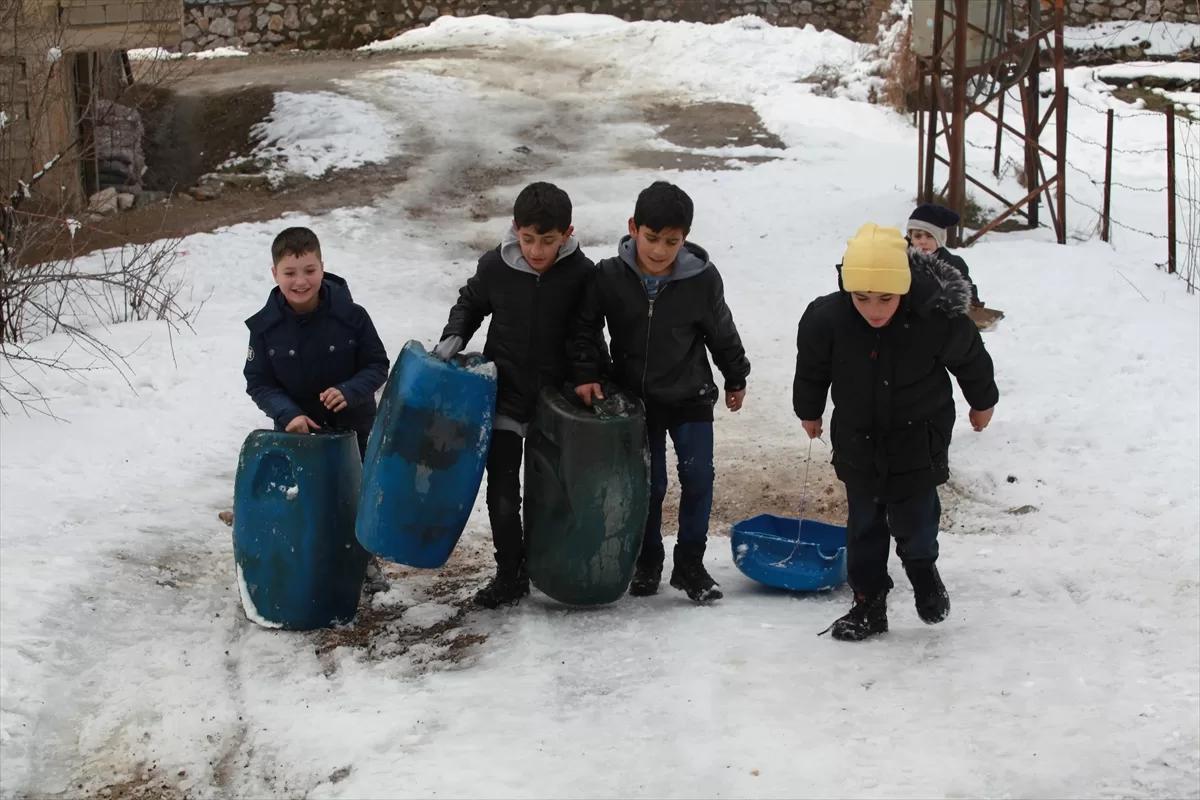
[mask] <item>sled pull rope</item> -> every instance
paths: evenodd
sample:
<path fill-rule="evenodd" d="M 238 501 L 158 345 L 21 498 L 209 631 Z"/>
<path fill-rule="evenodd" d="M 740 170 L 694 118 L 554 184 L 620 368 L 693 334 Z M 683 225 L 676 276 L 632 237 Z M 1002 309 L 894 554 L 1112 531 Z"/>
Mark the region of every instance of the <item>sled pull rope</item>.
<path fill-rule="evenodd" d="M 811 467 L 811 463 L 812 439 L 810 438 L 808 446 L 801 498 L 797 513 L 802 522 L 807 504 L 809 485 L 809 475 Z M 778 567 L 783 567 L 787 565 L 797 552 L 801 542 L 798 527 L 796 542 L 790 554 L 784 559 L 772 565 Z"/>

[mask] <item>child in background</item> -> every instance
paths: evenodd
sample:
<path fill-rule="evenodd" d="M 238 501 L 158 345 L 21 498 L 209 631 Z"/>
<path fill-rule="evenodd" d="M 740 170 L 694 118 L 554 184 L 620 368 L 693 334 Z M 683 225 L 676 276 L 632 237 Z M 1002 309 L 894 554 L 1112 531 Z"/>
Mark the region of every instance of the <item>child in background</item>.
<path fill-rule="evenodd" d="M 956 268 L 969 283 L 971 291 L 971 307 L 980 307 L 984 305 L 979 296 L 977 286 L 970 277 L 968 266 L 962 258 L 950 252 L 946 246 L 948 230 L 958 225 L 960 220 L 959 215 L 953 211 L 940 205 L 924 204 L 917 207 L 911 215 L 907 225 L 909 240 L 912 246 L 927 255 L 932 255 Z"/>

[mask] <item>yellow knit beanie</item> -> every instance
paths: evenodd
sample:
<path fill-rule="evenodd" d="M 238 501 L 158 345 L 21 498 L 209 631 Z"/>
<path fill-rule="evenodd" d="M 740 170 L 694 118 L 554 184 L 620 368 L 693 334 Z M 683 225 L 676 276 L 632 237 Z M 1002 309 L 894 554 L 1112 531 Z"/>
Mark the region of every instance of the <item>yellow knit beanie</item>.
<path fill-rule="evenodd" d="M 846 292 L 872 292 L 901 295 L 907 294 L 911 284 L 911 273 L 907 251 L 907 243 L 899 228 L 878 226 L 873 223 L 867 223 L 860 228 L 853 239 L 849 240 L 843 260 L 841 274 L 843 287 Z"/>

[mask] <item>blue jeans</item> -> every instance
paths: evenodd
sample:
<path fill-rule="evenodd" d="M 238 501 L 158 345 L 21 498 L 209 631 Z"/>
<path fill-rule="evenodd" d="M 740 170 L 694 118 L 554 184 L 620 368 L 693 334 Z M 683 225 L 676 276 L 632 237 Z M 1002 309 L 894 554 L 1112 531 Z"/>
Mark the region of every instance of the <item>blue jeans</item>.
<path fill-rule="evenodd" d="M 681 488 L 678 540 L 680 544 L 703 548 L 707 538 L 714 486 L 713 447 L 713 422 L 696 422 L 667 427 L 649 425 L 647 431 L 650 454 L 650 504 L 642 547 L 642 559 L 661 561 L 665 556 L 661 530 L 662 508 L 668 485 L 666 458 L 666 436 L 670 434 L 678 460 L 678 475 Z"/>

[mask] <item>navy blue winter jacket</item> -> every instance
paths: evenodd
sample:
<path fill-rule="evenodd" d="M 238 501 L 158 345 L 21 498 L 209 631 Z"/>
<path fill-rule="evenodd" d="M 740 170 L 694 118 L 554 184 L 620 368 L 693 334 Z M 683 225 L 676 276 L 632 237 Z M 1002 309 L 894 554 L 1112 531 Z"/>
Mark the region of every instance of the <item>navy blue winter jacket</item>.
<path fill-rule="evenodd" d="M 390 365 L 387 353 L 366 310 L 354 303 L 344 278 L 325 272 L 317 310 L 301 315 L 291 309 L 278 286 L 273 289 L 264 308 L 245 321 L 251 335 L 244 370 L 249 395 L 280 431 L 302 413 L 323 427 L 369 432 L 376 414 L 375 392 L 385 383 Z M 326 409 L 318 396 L 328 388 L 340 389 L 348 406 L 336 414 Z"/>

